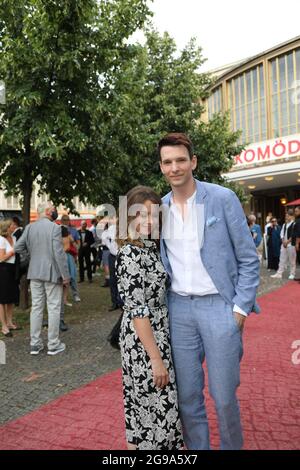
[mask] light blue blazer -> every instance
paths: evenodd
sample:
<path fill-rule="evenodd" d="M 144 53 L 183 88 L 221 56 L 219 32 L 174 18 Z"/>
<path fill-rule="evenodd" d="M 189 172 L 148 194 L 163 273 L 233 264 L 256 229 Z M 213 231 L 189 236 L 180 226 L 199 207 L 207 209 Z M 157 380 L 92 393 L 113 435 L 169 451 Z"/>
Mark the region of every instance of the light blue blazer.
<path fill-rule="evenodd" d="M 201 249 L 200 253 L 203 264 L 214 283 L 219 293 L 227 303 L 240 307 L 245 313 L 249 314 L 253 311 L 259 314 L 259 307 L 255 301 L 257 288 L 259 284 L 259 279 L 260 264 L 254 243 L 240 201 L 234 192 L 221 186 L 195 180 L 197 186 L 196 201 L 198 213 L 198 235 Z M 161 237 L 161 258 L 167 272 L 172 280 L 172 270 L 167 255 L 165 240 Z M 164 210 L 169 210 L 172 191 L 162 199 Z"/>

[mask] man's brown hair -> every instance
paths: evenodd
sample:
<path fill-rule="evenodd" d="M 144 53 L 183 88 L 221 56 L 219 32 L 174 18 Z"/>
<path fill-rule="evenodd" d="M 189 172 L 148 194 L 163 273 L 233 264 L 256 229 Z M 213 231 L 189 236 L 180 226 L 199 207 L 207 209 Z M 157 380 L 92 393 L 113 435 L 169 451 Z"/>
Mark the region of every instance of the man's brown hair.
<path fill-rule="evenodd" d="M 170 133 L 166 135 L 159 141 L 157 148 L 158 156 L 161 161 L 161 148 L 165 146 L 176 146 L 181 145 L 185 146 L 188 151 L 191 160 L 194 154 L 193 145 L 190 139 L 186 134 L 182 133 Z"/>

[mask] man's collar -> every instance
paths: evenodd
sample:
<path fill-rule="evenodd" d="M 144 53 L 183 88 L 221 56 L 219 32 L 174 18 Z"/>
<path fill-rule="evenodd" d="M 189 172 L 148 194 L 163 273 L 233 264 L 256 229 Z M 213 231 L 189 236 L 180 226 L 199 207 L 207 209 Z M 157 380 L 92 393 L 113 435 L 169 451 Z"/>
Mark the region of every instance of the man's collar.
<path fill-rule="evenodd" d="M 195 190 L 191 197 L 186 200 L 186 203 L 189 205 L 193 204 L 194 200 L 195 201 L 197 190 Z M 170 200 L 170 204 L 174 204 L 174 196 L 172 192 Z"/>
<path fill-rule="evenodd" d="M 203 183 L 195 178 L 194 179 L 194 180 L 196 184 L 196 190 L 194 194 L 190 197 L 196 197 L 196 200 L 197 204 L 201 204 L 205 198 L 207 194 L 206 190 Z M 173 193 L 171 190 L 163 199 L 163 204 L 170 205 L 172 202 Z"/>

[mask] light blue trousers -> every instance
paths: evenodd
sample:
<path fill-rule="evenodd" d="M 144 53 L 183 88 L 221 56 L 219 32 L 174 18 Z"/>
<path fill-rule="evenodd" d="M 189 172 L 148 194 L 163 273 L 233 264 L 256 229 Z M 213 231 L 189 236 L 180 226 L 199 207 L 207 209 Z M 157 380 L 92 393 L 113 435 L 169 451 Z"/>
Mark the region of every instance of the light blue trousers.
<path fill-rule="evenodd" d="M 69 253 L 67 253 L 68 265 L 70 276 L 70 285 L 73 297 L 74 300 L 76 296 L 79 297 L 79 295 L 77 285 L 77 270 L 75 261 L 73 256 Z"/>
<path fill-rule="evenodd" d="M 170 291 L 168 298 L 170 321 L 170 328 L 172 352 L 176 375 L 180 415 L 183 427 L 184 439 L 187 448 L 191 450 L 210 449 L 208 423 L 203 394 L 205 382 L 203 363 L 206 359 L 208 374 L 209 393 L 214 400 L 219 423 L 220 441 L 220 449 L 242 449 L 243 441 L 239 407 L 236 395 L 237 389 L 240 383 L 240 361 L 243 354 L 242 339 L 241 334 L 233 313 L 231 305 L 227 304 L 220 295 L 196 296 L 181 296 Z"/>

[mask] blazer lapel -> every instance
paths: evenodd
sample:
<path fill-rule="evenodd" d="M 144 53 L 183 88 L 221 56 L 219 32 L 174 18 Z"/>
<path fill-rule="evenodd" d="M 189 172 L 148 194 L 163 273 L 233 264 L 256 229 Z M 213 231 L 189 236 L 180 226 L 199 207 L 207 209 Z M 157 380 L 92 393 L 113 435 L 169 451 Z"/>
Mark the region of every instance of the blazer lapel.
<path fill-rule="evenodd" d="M 207 197 L 206 199 L 207 194 L 203 184 L 200 181 L 196 180 L 197 190 L 196 196 L 197 214 L 197 221 L 198 237 L 200 249 L 202 248 L 204 243 L 204 239 L 205 225 L 207 217 Z"/>
<path fill-rule="evenodd" d="M 167 254 L 167 251 L 165 241 L 163 236 L 164 234 L 164 228 L 163 228 L 160 241 L 160 246 L 161 258 L 163 262 L 165 268 L 167 272 L 170 277 L 172 276 L 172 271 Z M 164 221 L 166 221 L 166 217 L 169 217 L 165 214 L 169 211 L 172 192 L 170 192 L 163 198 L 162 203 L 162 207 L 163 227 L 164 225 Z M 169 229 L 167 229 L 168 233 Z"/>

